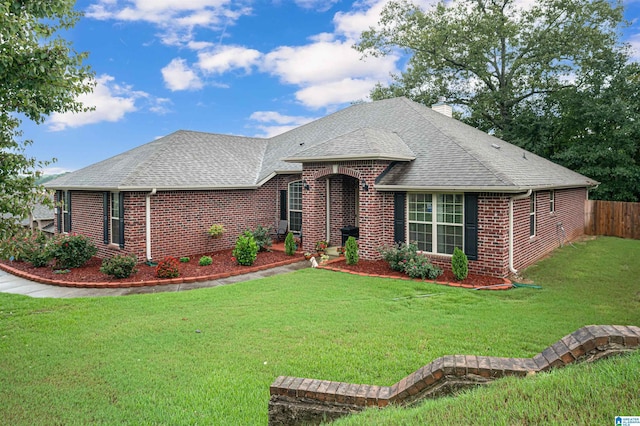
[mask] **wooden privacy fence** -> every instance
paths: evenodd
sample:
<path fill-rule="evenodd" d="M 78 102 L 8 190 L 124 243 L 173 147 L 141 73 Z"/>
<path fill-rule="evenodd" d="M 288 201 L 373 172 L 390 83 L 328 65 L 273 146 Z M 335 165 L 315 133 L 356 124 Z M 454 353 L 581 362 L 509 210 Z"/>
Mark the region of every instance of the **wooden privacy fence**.
<path fill-rule="evenodd" d="M 623 238 L 640 239 L 640 203 L 610 201 L 594 200 L 587 200 L 585 206 L 585 233 L 589 235 L 595 235 L 614 236 Z"/>

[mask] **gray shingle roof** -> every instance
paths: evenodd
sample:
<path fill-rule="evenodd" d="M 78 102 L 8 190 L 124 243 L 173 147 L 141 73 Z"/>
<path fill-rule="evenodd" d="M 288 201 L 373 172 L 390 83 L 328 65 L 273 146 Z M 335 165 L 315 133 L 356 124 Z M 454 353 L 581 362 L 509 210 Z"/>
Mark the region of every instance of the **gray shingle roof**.
<path fill-rule="evenodd" d="M 383 190 L 402 189 L 431 189 L 517 192 L 526 189 L 591 186 L 597 182 L 503 141 L 405 98 L 397 98 L 352 106 L 325 117 L 269 139 L 262 139 L 183 131 L 177 132 L 76 172 L 62 176 L 48 183 L 50 188 L 174 189 L 256 187 L 275 173 L 299 173 L 302 169 L 301 161 L 337 161 L 341 159 L 374 158 L 398 160 L 376 183 L 376 188 Z"/>

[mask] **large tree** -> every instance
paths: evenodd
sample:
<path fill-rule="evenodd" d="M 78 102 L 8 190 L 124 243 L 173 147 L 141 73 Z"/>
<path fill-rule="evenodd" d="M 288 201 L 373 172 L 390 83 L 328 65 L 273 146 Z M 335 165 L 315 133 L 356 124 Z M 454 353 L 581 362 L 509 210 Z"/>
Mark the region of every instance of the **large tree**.
<path fill-rule="evenodd" d="M 81 15 L 73 9 L 75 0 L 0 0 L 0 218 L 0 238 L 6 237 L 16 226 L 17 220 L 28 216 L 30 207 L 43 195 L 35 183 L 39 173 L 38 169 L 46 163 L 27 156 L 24 148 L 33 141 L 22 139 L 21 121 L 25 118 L 40 124 L 53 112 L 79 112 L 87 109 L 76 100 L 78 95 L 93 90 L 93 74 L 89 68 L 83 65 L 88 53 L 77 53 L 60 33 L 73 27 Z"/>
<path fill-rule="evenodd" d="M 362 33 L 361 40 L 354 46 L 364 55 L 380 56 L 400 48 L 410 55 L 406 70 L 394 77 L 395 81 L 388 87 L 379 85 L 370 93 L 374 99 L 403 95 L 428 104 L 441 97 L 463 109 L 465 120 L 479 128 L 502 137 L 509 135 L 517 110 L 521 104 L 574 85 L 573 77 L 587 69 L 596 68 L 616 57 L 623 48 L 619 43 L 619 29 L 623 21 L 622 3 L 605 0 L 542 0 L 531 3 L 511 0 L 463 0 L 438 3 L 426 11 L 407 1 L 397 0 L 391 2 L 384 8 L 378 26 Z"/>

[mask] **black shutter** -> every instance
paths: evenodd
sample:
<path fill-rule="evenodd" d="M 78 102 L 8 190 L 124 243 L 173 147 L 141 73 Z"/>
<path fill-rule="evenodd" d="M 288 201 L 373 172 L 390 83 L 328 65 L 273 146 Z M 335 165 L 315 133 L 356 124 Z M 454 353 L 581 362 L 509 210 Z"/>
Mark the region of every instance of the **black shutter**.
<path fill-rule="evenodd" d="M 287 220 L 287 190 L 280 190 L 280 220 Z"/>
<path fill-rule="evenodd" d="M 57 192 L 56 190 L 56 200 L 57 204 L 56 209 L 57 229 L 58 233 L 62 233 L 62 213 L 64 200 L 62 199 L 63 195 L 63 191 L 58 190 Z"/>
<path fill-rule="evenodd" d="M 406 225 L 405 221 L 406 213 L 406 192 L 394 192 L 394 241 L 397 243 L 406 243 Z"/>
<path fill-rule="evenodd" d="M 465 253 L 469 260 L 478 260 L 478 254 L 478 195 L 474 193 L 466 193 L 464 203 L 464 241 Z"/>
<path fill-rule="evenodd" d="M 119 199 L 119 220 L 120 224 L 119 229 L 119 244 L 120 248 L 124 248 L 125 241 L 124 238 L 125 233 L 124 224 L 124 195 L 123 191 L 118 193 Z"/>
<path fill-rule="evenodd" d="M 72 206 L 71 201 L 72 197 L 72 193 L 71 191 L 67 191 L 67 212 L 66 222 L 65 226 L 68 233 L 69 231 L 69 234 L 72 230 Z"/>
<path fill-rule="evenodd" d="M 103 192 L 103 240 L 104 244 L 109 244 L 109 212 L 110 208 L 109 197 L 109 192 Z"/>

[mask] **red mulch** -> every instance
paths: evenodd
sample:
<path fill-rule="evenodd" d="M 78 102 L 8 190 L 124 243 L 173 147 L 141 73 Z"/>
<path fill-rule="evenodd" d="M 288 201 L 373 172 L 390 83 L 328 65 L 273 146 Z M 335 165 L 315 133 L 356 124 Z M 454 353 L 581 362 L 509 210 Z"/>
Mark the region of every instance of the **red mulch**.
<path fill-rule="evenodd" d="M 67 282 L 135 282 L 157 280 L 154 268 L 143 263 L 137 266 L 138 271 L 127 278 L 119 279 L 100 273 L 101 259 L 95 257 L 82 267 L 72 269 L 66 274 L 55 273 L 51 267 L 45 267 L 37 268 L 27 262 L 11 262 L 3 260 L 0 262 L 14 268 L 40 277 Z M 231 249 L 212 253 L 190 256 L 190 262 L 179 264 L 180 277 L 184 278 L 217 275 L 216 274 L 233 272 L 240 273 L 247 270 L 247 266 L 238 265 L 232 260 Z M 291 259 L 291 257 L 280 251 L 260 252 L 253 266 L 262 266 Z M 213 264 L 206 266 L 198 266 L 199 258 L 204 255 L 212 256 Z M 301 254 L 296 254 L 297 258 L 301 258 Z"/>
<path fill-rule="evenodd" d="M 347 265 L 345 259 L 330 263 L 329 267 L 360 273 L 364 273 L 370 275 L 380 275 L 401 278 L 407 278 L 406 274 L 391 269 L 386 261 L 382 260 L 371 261 L 361 260 L 355 265 Z M 481 275 L 469 274 L 465 280 L 460 281 L 456 280 L 452 272 L 445 270 L 442 275 L 435 279 L 439 282 L 446 282 L 464 284 L 479 287 L 500 284 L 504 283 L 503 279 L 494 277 Z"/>

